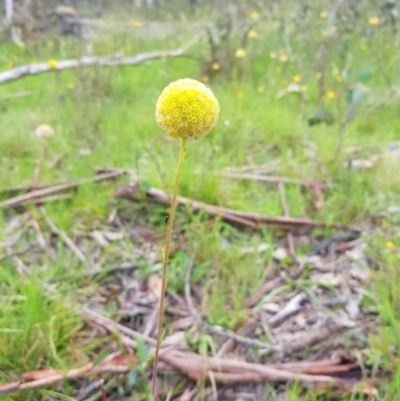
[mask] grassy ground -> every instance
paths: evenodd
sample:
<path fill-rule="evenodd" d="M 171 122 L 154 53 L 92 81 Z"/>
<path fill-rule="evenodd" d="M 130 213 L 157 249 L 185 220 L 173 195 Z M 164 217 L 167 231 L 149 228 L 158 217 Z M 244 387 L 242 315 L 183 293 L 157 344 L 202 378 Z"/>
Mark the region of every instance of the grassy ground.
<path fill-rule="evenodd" d="M 376 271 L 365 302 L 376 305 L 381 317 L 380 331 L 371 341 L 370 358 L 395 374 L 390 386 L 382 386 L 380 398 L 397 400 L 400 378 L 394 355 L 400 342 L 399 294 L 398 212 L 388 213 L 388 207 L 398 202 L 399 158 L 387 157 L 371 169 L 345 168 L 349 147 L 362 146 L 355 158 L 367 158 L 374 154 L 389 151 L 389 144 L 400 141 L 398 74 L 399 69 L 398 38 L 382 15 L 363 2 L 357 17 L 345 9 L 330 36 L 325 34 L 327 8 L 321 3 L 300 21 L 297 6 L 290 3 L 284 9 L 250 18 L 251 8 L 244 8 L 239 20 L 253 25 L 257 35 L 244 46 L 242 30 L 236 24 L 227 46 L 233 55 L 238 48 L 245 47 L 246 57 L 232 57 L 232 77 L 215 69 L 215 79 L 204 68 L 204 62 L 210 55 L 205 39 L 189 51 L 190 57 L 157 60 L 135 67 L 86 69 L 62 72 L 57 71 L 0 85 L 0 160 L 1 188 L 31 184 L 41 145 L 32 133 L 36 123 L 53 125 L 56 133 L 50 140 L 41 179 L 45 184 L 92 176 L 96 166 L 136 169 L 141 181 L 169 192 L 172 186 L 180 144 L 163 136 L 154 119 L 155 102 L 161 91 L 170 82 L 185 76 L 206 81 L 220 101 L 221 115 L 216 128 L 206 139 L 189 143 L 180 190 L 182 195 L 208 203 L 271 215 L 284 215 L 281 200 L 275 186 L 221 177 L 222 168 L 252 164 L 263 164 L 279 158 L 281 164 L 273 174 L 302 179 L 317 179 L 330 182 L 323 207 L 316 207 L 311 193 L 296 186 L 287 186 L 286 195 L 291 215 L 366 228 L 365 241 Z M 30 280 L 21 277 L 11 258 L 1 261 L 0 284 L 3 303 L 0 315 L 0 381 L 4 382 L 24 371 L 49 367 L 62 368 L 72 365 L 71 344 L 84 326 L 76 313 L 78 297 L 96 293 L 96 283 L 81 279 L 86 267 L 65 256 L 60 244 L 58 258 L 33 267 Z M 211 232 L 199 224 L 193 225 L 188 242 L 199 246 L 197 280 L 202 280 L 208 293 L 206 306 L 210 324 L 234 328 L 245 319 L 244 299 L 255 292 L 264 278 L 263 266 L 272 256 L 267 253 L 261 263 L 254 254 L 244 257 L 237 252 L 240 247 L 266 242 L 272 244 L 281 240 L 279 235 L 267 228 L 258 234 L 219 223 Z M 128 180 L 122 177 L 120 182 L 83 185 L 71 200 L 50 203 L 45 208 L 57 226 L 72 236 L 78 231 L 105 222 L 114 204 L 109 202 L 117 188 Z M 78 57 L 85 46 L 71 38 L 42 37 L 21 46 L 0 43 L 1 70 L 31 62 Z M 135 36 L 135 27 L 122 34 L 102 36 L 92 43 L 95 55 L 106 55 L 123 50 L 127 54 L 176 47 L 191 35 L 191 19 L 205 21 L 202 12 L 194 16 L 189 13 L 173 17 L 182 19 L 182 31 L 178 37 L 144 41 Z M 357 76 L 366 95 L 357 106 L 357 116 L 344 127 L 343 145 L 340 154 L 333 160 L 340 129 Z M 170 291 L 182 291 L 183 266 L 186 252 L 177 252 L 171 262 Z M 56 390 L 44 389 L 19 396 L 0 396 L 4 400 L 72 399 Z M 162 231 L 167 208 L 147 205 L 144 212 L 150 226 Z M 21 210 L 0 210 L 0 243 L 7 241 L 14 232 L 6 228 Z M 309 126 L 307 121 L 317 109 L 323 107 L 332 113 L 333 123 Z M 177 225 L 184 226 L 199 221 L 199 217 L 181 209 L 177 217 Z M 291 83 L 297 84 L 302 91 L 277 98 L 276 94 Z M 45 283 L 56 282 L 56 292 L 44 298 Z M 5 98 L 18 91 L 33 91 L 29 97 Z M 316 230 L 314 236 L 331 237 L 333 229 Z M 296 250 L 300 257 L 310 251 L 310 245 L 299 246 Z M 374 25 L 367 19 L 379 14 L 381 25 Z M 89 357 L 92 351 L 88 345 L 79 352 Z M 140 210 L 133 208 L 129 211 L 139 220 Z M 255 265 L 251 273 L 237 267 Z M 27 211 L 42 219 L 33 206 Z M 143 273 L 149 272 L 149 266 L 143 261 Z M 126 242 L 126 252 L 132 251 L 132 244 Z M 2 191 L 0 197 L 5 200 L 9 195 Z M 316 57 L 318 48 L 324 56 Z M 229 239 L 229 250 L 224 246 Z"/>

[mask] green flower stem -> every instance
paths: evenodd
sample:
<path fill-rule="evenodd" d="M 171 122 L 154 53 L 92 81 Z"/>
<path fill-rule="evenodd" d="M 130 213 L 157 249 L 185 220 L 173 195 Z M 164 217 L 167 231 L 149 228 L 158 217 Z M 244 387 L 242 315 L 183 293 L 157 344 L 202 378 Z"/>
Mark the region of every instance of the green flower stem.
<path fill-rule="evenodd" d="M 158 332 L 157 343 L 154 360 L 152 383 L 152 391 L 153 397 L 156 397 L 156 388 L 155 390 L 157 375 L 157 370 L 160 348 L 163 336 L 162 329 L 165 296 L 167 281 L 167 270 L 170 248 L 174 218 L 177 198 L 181 174 L 183 162 L 186 152 L 186 146 L 187 138 L 183 138 L 182 140 L 179 159 L 175 180 L 174 188 L 169 216 L 166 240 L 166 244 L 163 250 L 163 260 L 162 283 L 162 288 L 160 298 L 158 325 Z"/>

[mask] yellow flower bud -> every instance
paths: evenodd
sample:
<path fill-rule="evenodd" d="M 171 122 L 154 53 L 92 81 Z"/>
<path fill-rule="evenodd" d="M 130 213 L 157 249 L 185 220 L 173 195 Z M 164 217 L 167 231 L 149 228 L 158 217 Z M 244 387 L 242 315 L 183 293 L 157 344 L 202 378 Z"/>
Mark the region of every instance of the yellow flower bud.
<path fill-rule="evenodd" d="M 330 99 L 335 99 L 336 97 L 336 93 L 333 91 L 331 90 L 326 92 L 326 97 Z"/>
<path fill-rule="evenodd" d="M 253 10 L 250 14 L 250 18 L 253 19 L 258 19 L 259 15 L 259 14 L 258 12 L 254 10 L 254 12 Z"/>
<path fill-rule="evenodd" d="M 372 25 L 377 25 L 381 22 L 380 21 L 379 17 L 375 16 L 374 17 L 370 17 L 368 20 L 369 24 Z"/>
<path fill-rule="evenodd" d="M 196 139 L 206 136 L 212 129 L 215 125 L 218 119 L 220 109 L 218 101 L 210 89 L 200 82 L 192 79 L 182 79 L 172 83 L 164 89 L 158 99 L 156 106 L 156 120 L 158 124 L 164 131 L 169 136 L 173 138 L 186 138 L 193 137 Z"/>
<path fill-rule="evenodd" d="M 235 53 L 235 56 L 238 58 L 244 58 L 246 56 L 246 52 L 245 49 L 241 48 L 238 48 Z"/>
<path fill-rule="evenodd" d="M 55 69 L 57 66 L 57 61 L 54 59 L 49 59 L 47 63 L 50 69 Z"/>
<path fill-rule="evenodd" d="M 296 83 L 298 83 L 302 81 L 302 78 L 300 74 L 297 74 L 293 76 L 293 81 Z"/>

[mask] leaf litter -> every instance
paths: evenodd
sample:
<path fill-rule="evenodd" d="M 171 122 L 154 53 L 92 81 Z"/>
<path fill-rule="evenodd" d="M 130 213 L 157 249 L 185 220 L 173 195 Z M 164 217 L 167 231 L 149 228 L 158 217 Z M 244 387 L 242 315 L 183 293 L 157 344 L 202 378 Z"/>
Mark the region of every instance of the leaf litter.
<path fill-rule="evenodd" d="M 298 257 L 289 253 L 289 236 L 283 236 L 272 250 L 270 244 L 262 243 L 255 247 L 247 246 L 240 249 L 240 254 L 273 252 L 264 277 L 257 290 L 244 301 L 247 319 L 233 330 L 209 324 L 202 306 L 206 295 L 201 282 L 192 283 L 191 276 L 196 268 L 196 255 L 192 255 L 187 262 L 183 291 L 168 291 L 166 302 L 167 330 L 163 339 L 160 368 L 166 377 L 158 382 L 160 399 L 175 387 L 171 400 L 199 399 L 202 386 L 206 387 L 206 399 L 213 399 L 217 390 L 218 400 L 249 399 L 266 400 L 265 383 L 273 383 L 278 399 L 286 394 L 285 382 L 296 382 L 318 394 L 337 392 L 341 394 L 358 392 L 375 397 L 377 393 L 376 384 L 361 365 L 357 352 L 368 348 L 368 335 L 376 329 L 377 313 L 371 308 L 362 307 L 371 267 L 365 254 L 360 231 L 343 229 L 332 238 L 318 242 L 307 232 L 320 223 L 307 219 L 292 220 L 286 211 L 286 220 L 249 213 L 233 213 L 228 209 L 206 204 L 205 209 L 212 218 L 205 223 L 214 226 L 219 215 L 232 224 L 258 230 L 259 224 L 270 223 L 291 233 L 293 244 L 306 240 L 316 245 L 306 256 Z M 18 380 L 0 386 L 0 393 L 18 392 L 27 389 L 58 385 L 68 379 L 75 389 L 78 400 L 98 393 L 104 399 L 117 394 L 118 380 L 130 385 L 130 391 L 138 385 L 138 371 L 144 380 L 149 380 L 151 359 L 154 352 L 161 280 L 159 273 L 161 258 L 160 251 L 164 233 L 148 225 L 140 212 L 132 220 L 132 208 L 152 207 L 153 202 L 166 204 L 169 198 L 162 191 L 148 188 L 138 197 L 139 186 L 131 184 L 117 191 L 116 197 L 135 201 L 113 208 L 106 222 L 82 225 L 69 236 L 55 226 L 42 200 L 37 207 L 40 214 L 26 211 L 14 215 L 7 227 L 7 241 L 0 244 L 0 261 L 10 257 L 20 274 L 29 277 L 31 266 L 45 264 L 48 256 L 57 256 L 59 244 L 55 237 L 65 243 L 65 260 L 73 260 L 86 266 L 81 280 L 94 279 L 99 284 L 94 291 L 79 291 L 80 312 L 86 323 L 73 349 L 98 341 L 92 350 L 93 360 L 78 359 L 75 367 L 69 370 L 48 369 L 23 373 Z M 123 172 L 110 170 L 94 179 L 83 180 L 78 183 L 57 185 L 15 196 L 1 205 L 22 208 L 21 201 L 41 199 L 42 195 L 55 193 L 88 182 L 114 178 Z M 188 252 L 185 239 L 188 228 L 183 226 L 174 230 L 176 251 Z M 201 209 L 205 204 L 185 198 L 181 203 Z M 58 277 L 45 285 L 45 296 L 51 295 Z M 195 352 L 195 343 L 206 344 Z"/>

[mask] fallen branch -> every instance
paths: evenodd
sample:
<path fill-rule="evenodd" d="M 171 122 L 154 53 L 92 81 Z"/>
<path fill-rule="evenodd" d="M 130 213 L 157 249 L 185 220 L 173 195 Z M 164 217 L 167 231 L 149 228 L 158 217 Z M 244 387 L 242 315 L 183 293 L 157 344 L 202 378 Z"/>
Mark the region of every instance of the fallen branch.
<path fill-rule="evenodd" d="M 84 263 L 86 262 L 86 258 L 82 251 L 79 248 L 69 237 L 64 231 L 58 229 L 57 227 L 52 220 L 47 214 L 46 210 L 43 206 L 39 206 L 38 209 L 44 218 L 52 233 L 60 237 L 68 248 L 75 254 L 77 258 L 80 262 Z"/>
<path fill-rule="evenodd" d="M 304 301 L 308 298 L 306 294 L 304 293 L 299 293 L 293 298 L 277 313 L 271 317 L 268 321 L 269 325 L 275 326 L 277 325 L 288 317 L 296 313 L 301 309 L 301 305 L 303 301 Z"/>
<path fill-rule="evenodd" d="M 285 382 L 292 381 L 296 381 L 314 383 L 323 383 L 340 384 L 341 380 L 327 376 L 319 375 L 309 375 L 276 368 L 270 366 L 236 360 L 224 359 L 209 357 L 203 357 L 193 353 L 183 352 L 171 350 L 166 350 L 160 354 L 160 359 L 179 370 L 194 380 L 202 380 L 209 381 L 210 372 L 211 370 L 216 382 L 221 384 L 248 383 L 271 381 L 281 381 Z"/>
<path fill-rule="evenodd" d="M 251 346 L 275 351 L 280 348 L 259 340 L 246 337 L 231 331 L 219 326 L 213 326 L 205 322 L 195 308 L 192 301 L 190 291 L 190 278 L 193 267 L 194 261 L 192 257 L 188 264 L 188 265 L 185 277 L 185 295 L 186 301 L 188 308 L 192 315 L 194 319 L 197 323 L 208 331 L 214 334 L 225 337 L 239 343 Z"/>
<path fill-rule="evenodd" d="M 307 348 L 317 344 L 333 336 L 345 328 L 345 326 L 338 324 L 332 324 L 328 325 L 309 335 L 304 336 L 297 339 L 292 343 L 284 347 L 284 355 L 290 355 L 293 353 L 301 351 Z"/>
<path fill-rule="evenodd" d="M 290 228 L 303 228 L 312 229 L 318 227 L 326 227 L 327 223 L 310 219 L 304 218 L 273 216 L 268 216 L 256 213 L 243 211 L 239 211 L 227 208 L 204 203 L 180 196 L 177 196 L 177 204 L 188 206 L 197 211 L 204 211 L 213 216 L 219 216 L 224 220 L 231 223 L 238 223 L 254 229 L 260 229 L 259 223 Z M 150 188 L 145 191 L 148 199 L 157 203 L 170 205 L 170 197 L 162 190 L 155 188 Z M 130 200 L 136 200 L 135 193 L 138 189 L 138 184 L 131 184 L 118 191 L 114 196 L 118 198 L 124 198 Z M 331 225 L 336 228 L 342 228 L 339 224 L 335 223 Z"/>
<path fill-rule="evenodd" d="M 25 194 L 19 195 L 2 202 L 0 202 L 0 208 L 12 207 L 20 205 L 27 201 L 47 195 L 53 194 L 77 187 L 81 185 L 93 182 L 98 182 L 114 178 L 124 173 L 124 170 L 120 170 L 111 173 L 101 174 L 94 176 L 96 177 L 81 180 L 76 182 L 59 184 L 32 191 Z"/>
<path fill-rule="evenodd" d="M 243 173 L 243 174 L 228 172 L 221 173 L 224 177 L 241 179 L 258 181 L 263 182 L 277 183 L 290 184 L 294 184 L 302 186 L 313 187 L 316 181 L 311 180 L 307 181 L 308 180 L 302 180 L 289 178 L 285 177 L 253 174 L 249 174 Z M 321 186 L 322 184 L 317 181 Z"/>
<path fill-rule="evenodd" d="M 38 243 L 34 243 L 30 244 L 24 249 L 20 251 L 13 252 L 6 255 L 0 255 L 0 262 L 9 258 L 12 258 L 16 256 L 20 256 L 28 252 L 38 245 L 36 244 Z"/>
<path fill-rule="evenodd" d="M 67 194 L 57 194 L 44 197 L 29 199 L 20 203 L 20 204 L 16 205 L 16 207 L 22 206 L 35 205 L 42 205 L 43 203 L 54 202 L 58 202 L 56 201 L 71 199 L 72 197 L 73 196 L 69 193 L 65 193 Z"/>
<path fill-rule="evenodd" d="M 127 66 L 138 65 L 153 59 L 168 57 L 176 57 L 181 56 L 192 46 L 199 41 L 202 35 L 197 35 L 182 47 L 174 50 L 152 51 L 154 52 L 143 53 L 130 57 L 109 56 L 105 57 L 83 57 L 79 59 L 61 60 L 56 62 L 55 68 L 46 62 L 39 63 L 20 66 L 0 73 L 0 84 L 19 79 L 23 77 L 45 73 L 50 71 L 74 69 L 81 67 L 87 67 L 96 65 L 105 66 Z"/>
<path fill-rule="evenodd" d="M 124 357 L 122 359 L 120 355 L 113 355 L 113 358 L 108 358 L 100 363 L 98 366 L 94 366 L 92 362 L 82 367 L 68 370 L 55 370 L 51 369 L 47 370 L 27 372 L 21 375 L 21 380 L 6 385 L 0 386 L 0 394 L 4 394 L 13 392 L 20 391 L 53 385 L 66 379 L 71 379 L 85 376 L 89 374 L 110 373 L 128 373 L 131 369 L 133 364 L 137 364 L 137 358 L 132 354 Z"/>

